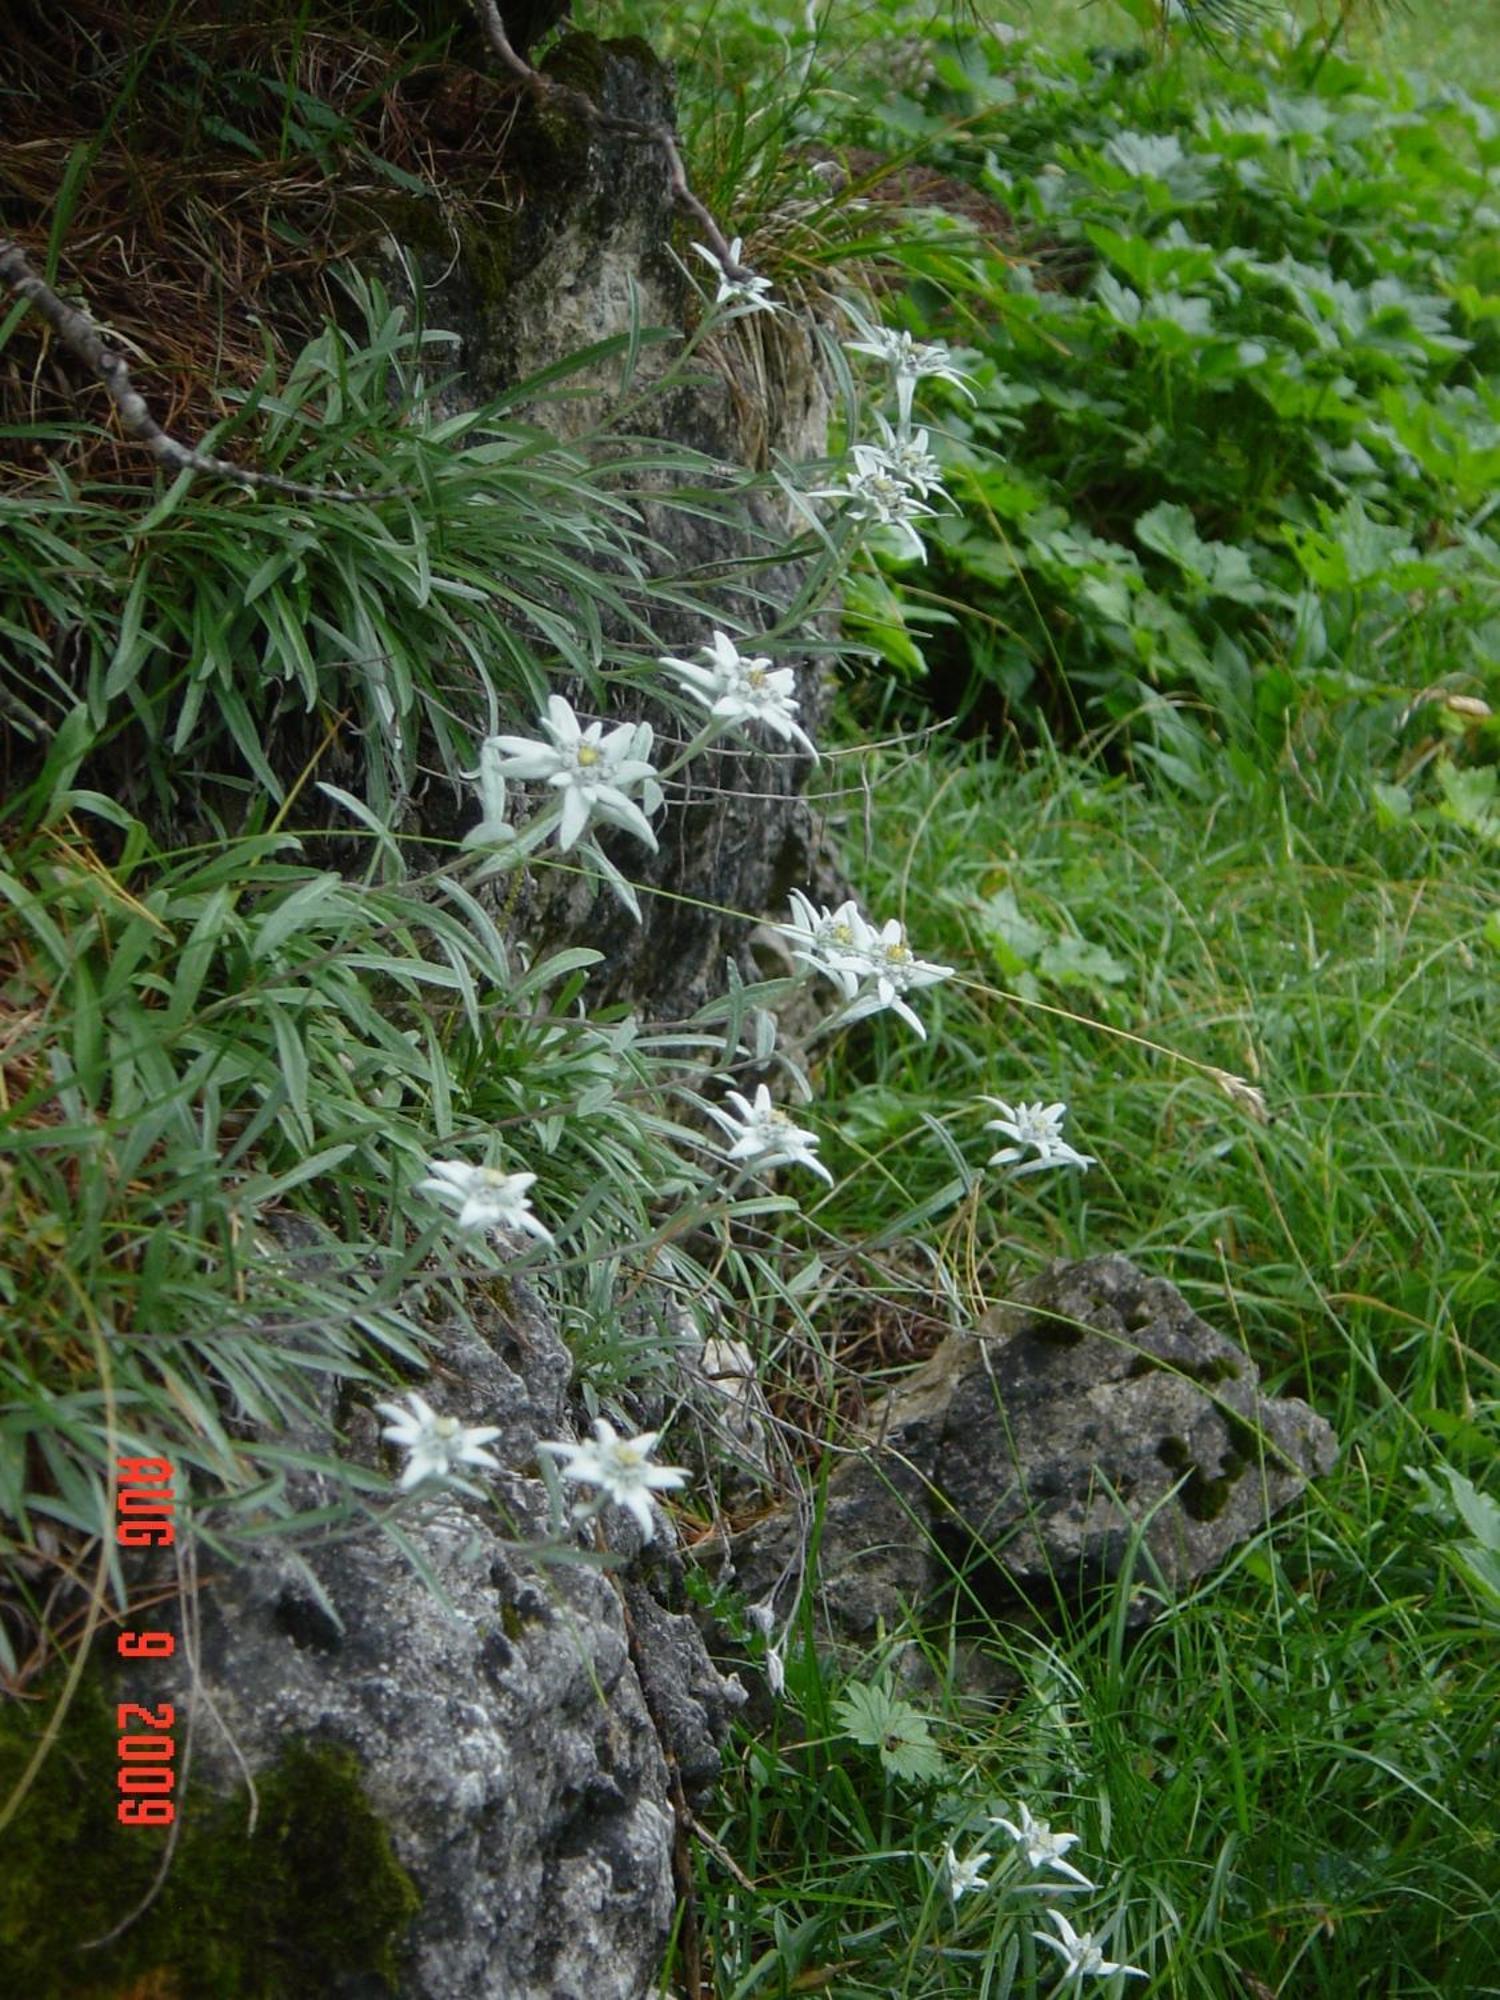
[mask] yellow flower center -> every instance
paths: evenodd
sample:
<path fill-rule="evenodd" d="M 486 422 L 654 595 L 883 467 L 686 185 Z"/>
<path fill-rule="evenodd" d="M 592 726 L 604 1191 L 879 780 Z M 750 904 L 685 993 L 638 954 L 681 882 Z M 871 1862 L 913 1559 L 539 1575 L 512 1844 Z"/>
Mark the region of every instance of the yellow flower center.
<path fill-rule="evenodd" d="M 580 768 L 589 768 L 601 762 L 601 754 L 597 747 L 587 743 L 579 744 L 576 761 Z"/>
<path fill-rule="evenodd" d="M 438 1437 L 446 1440 L 456 1435 L 462 1428 L 458 1420 L 450 1416 L 441 1416 L 436 1419 L 433 1429 Z"/>

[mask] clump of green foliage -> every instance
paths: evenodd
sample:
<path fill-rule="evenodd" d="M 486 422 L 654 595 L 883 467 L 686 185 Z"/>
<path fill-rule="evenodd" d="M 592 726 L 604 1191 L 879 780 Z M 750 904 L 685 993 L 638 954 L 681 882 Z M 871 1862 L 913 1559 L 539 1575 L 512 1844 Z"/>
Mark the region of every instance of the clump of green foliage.
<path fill-rule="evenodd" d="M 399 305 L 375 278 L 343 272 L 344 325 L 325 325 L 283 371 L 270 360 L 236 422 L 203 442 L 346 499 L 294 499 L 185 475 L 156 490 L 70 469 L 88 433 L 75 421 L 5 427 L 14 451 L 48 449 L 47 471 L 0 496 L 0 636 L 6 663 L 0 726 L 14 783 L 0 810 L 0 1200 L 3 1420 L 0 1514 L 32 1560 L 53 1531 L 86 1538 L 108 1528 L 112 1460 L 120 1451 L 167 1455 L 221 1557 L 289 1509 L 288 1476 L 303 1460 L 277 1436 L 316 1413 L 327 1427 L 344 1384 L 421 1371 L 427 1322 L 462 1311 L 466 1281 L 431 1255 L 446 1230 L 440 1209 L 411 1192 L 438 1153 L 508 1148 L 521 1129 L 563 1251 L 558 1306 L 570 1323 L 606 1324 L 595 1385 L 652 1364 L 667 1338 L 647 1310 L 625 1336 L 611 1307 L 613 1287 L 657 1261 L 663 1220 L 695 1204 L 709 1236 L 777 1198 L 721 1199 L 666 1095 L 732 1053 L 710 1032 L 641 1040 L 624 1014 L 591 1016 L 581 1001 L 594 949 L 545 953 L 509 935 L 519 884 L 497 887 L 460 843 L 480 817 L 474 766 L 485 734 L 526 729 L 559 685 L 600 714 L 662 692 L 654 658 L 681 632 L 689 649 L 724 616 L 722 592 L 789 631 L 814 611 L 837 560 L 812 561 L 797 602 L 766 605 L 757 572 L 786 542 L 740 480 L 690 447 L 637 434 L 701 366 L 681 332 L 632 326 L 472 409 L 453 411 L 431 369 L 453 338 L 423 326 L 415 272 Z M 743 558 L 690 577 L 659 539 L 675 513 L 733 526 Z M 48 1597 L 18 1569 L 0 1635 L 0 1668 L 17 1674 Z M 371 1469 L 329 1463 L 341 1520 L 390 1489 Z M 674 1280 L 688 1297 L 716 1283 L 679 1252 Z M 0 325 L 0 350 L 24 337 L 22 313 Z M 424 844 L 412 857 L 400 831 L 416 815 Z M 556 406 L 588 395 L 593 423 Z"/>
<path fill-rule="evenodd" d="M 1209 70 L 1133 66 L 1106 49 L 1055 60 L 1026 46 L 997 58 L 979 38 L 941 55 L 923 98 L 869 113 L 870 136 L 926 137 L 935 156 L 1010 210 L 1018 235 L 1005 246 L 915 250 L 907 259 L 918 301 L 972 347 L 976 404 L 947 425 L 950 483 L 963 509 L 938 530 L 928 572 L 904 571 L 897 594 L 919 626 L 925 606 L 948 616 L 927 649 L 950 705 L 1021 722 L 1039 711 L 1055 730 L 1117 728 L 1178 785 L 1203 789 L 1217 751 L 1267 762 L 1322 718 L 1371 744 L 1434 684 L 1497 703 L 1494 636 L 1499 569 L 1491 500 L 1500 462 L 1494 279 L 1500 260 L 1493 111 L 1460 87 L 1390 80 L 1310 43 L 1283 44 L 1270 62 Z"/>

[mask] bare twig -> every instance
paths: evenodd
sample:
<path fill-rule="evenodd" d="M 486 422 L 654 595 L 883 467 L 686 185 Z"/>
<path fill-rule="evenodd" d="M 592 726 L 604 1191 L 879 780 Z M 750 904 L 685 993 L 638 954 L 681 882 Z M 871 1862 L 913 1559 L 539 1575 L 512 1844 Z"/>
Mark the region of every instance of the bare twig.
<path fill-rule="evenodd" d="M 163 467 L 174 473 L 189 470 L 224 479 L 249 489 L 270 491 L 305 500 L 367 501 L 390 496 L 399 489 L 386 489 L 383 494 L 359 488 L 329 488 L 309 485 L 241 466 L 183 444 L 161 428 L 132 382 L 124 358 L 107 344 L 89 314 L 65 303 L 35 272 L 21 247 L 12 239 L 0 237 L 0 278 L 44 318 L 64 348 L 103 384 L 126 435 L 146 449 Z"/>
<path fill-rule="evenodd" d="M 691 190 L 675 133 L 665 122 L 645 123 L 605 113 L 583 92 L 539 72 L 516 51 L 507 35 L 497 0 L 472 0 L 473 8 L 489 46 L 501 64 L 522 82 L 538 100 L 564 104 L 596 129 L 657 147 L 666 159 L 669 190 L 674 200 L 696 220 L 727 279 L 751 282 L 756 276 L 735 257 L 730 243 L 706 206 Z"/>

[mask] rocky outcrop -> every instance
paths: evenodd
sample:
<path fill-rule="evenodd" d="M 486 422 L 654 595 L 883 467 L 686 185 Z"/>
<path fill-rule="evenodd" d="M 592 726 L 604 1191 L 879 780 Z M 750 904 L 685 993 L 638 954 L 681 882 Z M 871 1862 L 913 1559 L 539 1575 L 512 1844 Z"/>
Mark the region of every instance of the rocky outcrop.
<path fill-rule="evenodd" d="M 527 184 L 505 240 L 417 252 L 428 320 L 460 335 L 462 367 L 445 394 L 454 407 L 471 407 L 570 356 L 636 329 L 691 327 L 701 312 L 672 246 L 696 266 L 660 149 L 581 120 L 562 105 L 520 106 L 513 148 Z M 698 453 L 697 503 L 672 506 L 671 482 L 653 473 L 626 476 L 663 573 L 704 594 L 727 626 L 763 632 L 782 624 L 807 587 L 806 566 L 781 554 L 803 527 L 779 495 L 762 491 L 715 511 L 749 466 L 824 457 L 830 404 L 811 330 L 790 313 L 729 324 L 698 357 L 690 380 L 650 395 L 682 345 L 678 338 L 640 348 L 627 396 L 620 395 L 621 357 L 569 376 L 566 396 L 529 412 L 564 438 L 615 421 Z M 741 740 L 696 759 L 659 824 L 658 854 L 628 836 L 605 836 L 604 848 L 641 891 L 642 922 L 574 874 L 539 873 L 508 915 L 518 933 L 554 945 L 584 942 L 606 953 L 589 986 L 592 1005 L 623 996 L 653 1020 L 680 1019 L 723 991 L 727 956 L 753 978 L 748 916 L 784 913 L 788 891 L 819 875 L 817 822 L 803 795 L 812 760 L 772 740 L 766 750 Z M 542 65 L 616 118 L 654 126 L 672 118 L 669 74 L 643 43 L 567 36 Z M 827 703 L 821 662 L 811 651 L 777 650 L 777 664 L 795 670 L 802 722 L 814 738 Z M 690 658 L 710 638 L 711 624 L 658 604 L 652 618 L 663 651 Z M 416 833 L 462 836 L 449 800 L 436 785 L 418 803 Z M 612 717 L 648 720 L 670 740 L 680 732 L 669 713 L 624 689 Z M 527 733 L 532 718 L 507 715 L 502 728 Z"/>
<path fill-rule="evenodd" d="M 829 1479 L 819 1545 L 819 1605 L 834 1638 L 855 1642 L 901 1624 L 907 1613 L 982 1606 L 988 1611 L 1052 1603 L 1130 1572 L 1145 1617 L 1152 1587 L 1175 1592 L 1211 1570 L 1337 1459 L 1330 1426 L 1302 1401 L 1263 1397 L 1256 1369 L 1242 1350 L 1199 1318 L 1169 1282 L 1148 1276 L 1121 1256 L 1054 1266 L 974 1332 L 953 1335 L 873 1413 L 862 1448 L 840 1462 Z M 803 1529 L 790 1513 L 758 1525 L 735 1549 L 735 1573 L 748 1598 L 757 1599 L 782 1572 Z"/>
<path fill-rule="evenodd" d="M 407 1931 L 393 1942 L 402 2000 L 638 2000 L 656 1969 L 673 1916 L 677 1786 L 693 1792 L 717 1776 L 720 1741 L 743 1692 L 713 1669 L 693 1621 L 662 1600 L 674 1581 L 672 1558 L 633 1564 L 628 1579 L 601 1569 L 589 1551 L 542 1565 L 531 1551 L 547 1532 L 546 1486 L 537 1475 L 537 1440 L 567 1436 L 568 1355 L 548 1318 L 519 1285 L 508 1313 L 476 1302 L 478 1335 L 455 1324 L 442 1331 L 424 1393 L 440 1413 L 500 1429 L 492 1448 L 507 1471 L 491 1480 L 496 1505 L 453 1494 L 413 1503 L 389 1534 L 376 1527 L 291 1556 L 271 1543 L 202 1590 L 195 1605 L 197 1677 L 184 1648 L 177 1686 L 153 1674 L 153 1697 L 192 1706 L 194 1795 L 228 1795 L 282 1763 L 290 1744 L 352 1756 L 363 1793 L 421 1901 Z M 372 1471 L 382 1462 L 378 1415 L 361 1407 L 345 1419 Z M 609 1514 L 611 1545 L 640 1555 L 639 1532 L 625 1515 Z M 296 1443 L 328 1449 L 313 1424 Z"/>

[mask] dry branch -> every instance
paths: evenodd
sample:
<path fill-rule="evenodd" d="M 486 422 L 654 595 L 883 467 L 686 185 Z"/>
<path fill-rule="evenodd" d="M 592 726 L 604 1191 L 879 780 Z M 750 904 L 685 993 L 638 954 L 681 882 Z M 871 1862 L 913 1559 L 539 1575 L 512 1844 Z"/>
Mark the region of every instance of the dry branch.
<path fill-rule="evenodd" d="M 144 447 L 169 472 L 194 471 L 233 482 L 247 489 L 273 491 L 301 500 L 364 501 L 391 496 L 362 489 L 315 487 L 230 462 L 183 444 L 163 429 L 132 382 L 124 358 L 109 346 L 88 313 L 67 304 L 37 275 L 22 249 L 14 240 L 0 236 L 0 279 L 35 309 L 48 324 L 63 347 L 103 384 L 127 437 Z"/>

